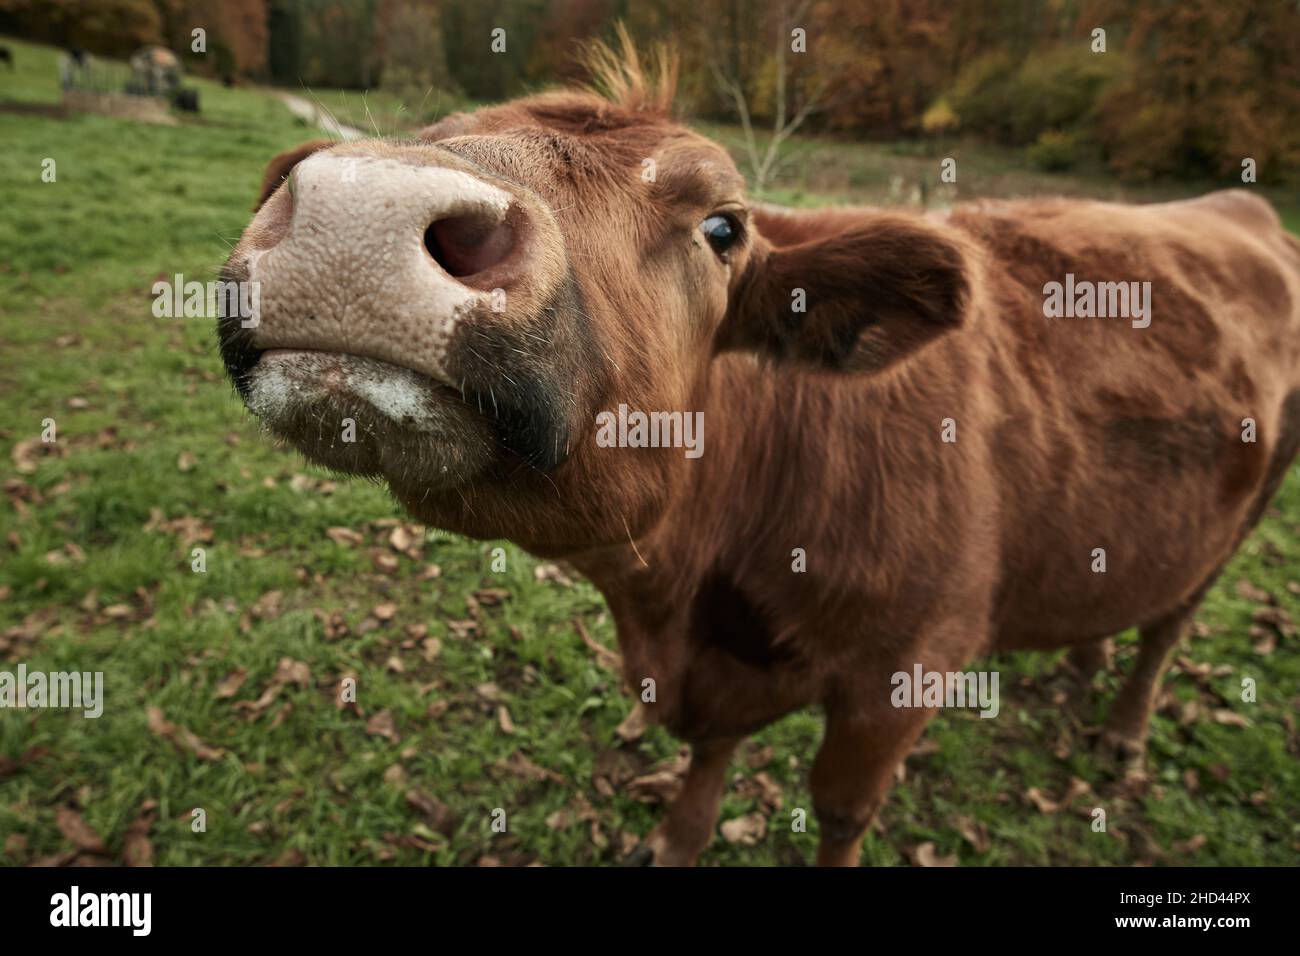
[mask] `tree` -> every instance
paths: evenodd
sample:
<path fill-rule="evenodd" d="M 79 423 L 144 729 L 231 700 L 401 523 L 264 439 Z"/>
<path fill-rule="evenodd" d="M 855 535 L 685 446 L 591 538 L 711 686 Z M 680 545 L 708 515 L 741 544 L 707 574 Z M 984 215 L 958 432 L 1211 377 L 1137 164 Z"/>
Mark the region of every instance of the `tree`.
<path fill-rule="evenodd" d="M 803 125 L 817 108 L 829 85 L 825 78 L 819 78 L 801 95 L 788 89 L 801 84 L 793 83 L 788 63 L 790 56 L 805 55 L 793 49 L 798 41 L 792 37 L 792 31 L 805 23 L 811 0 L 802 0 L 792 7 L 783 0 L 775 5 L 774 29 L 775 33 L 771 73 L 774 86 L 771 117 L 771 131 L 766 137 L 766 143 L 761 146 L 751 113 L 750 100 L 741 76 L 741 64 L 736 43 L 730 65 L 712 63 L 715 79 L 719 87 L 732 102 L 741 122 L 754 192 L 761 193 L 782 164 L 781 150 L 786 141 Z M 733 39 L 739 22 L 738 18 L 732 21 Z"/>

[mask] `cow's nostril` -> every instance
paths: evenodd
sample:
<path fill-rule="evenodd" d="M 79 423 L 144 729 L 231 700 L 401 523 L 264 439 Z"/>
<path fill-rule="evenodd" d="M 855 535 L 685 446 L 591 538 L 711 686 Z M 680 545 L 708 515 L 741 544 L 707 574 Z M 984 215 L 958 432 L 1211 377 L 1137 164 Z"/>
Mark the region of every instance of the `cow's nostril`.
<path fill-rule="evenodd" d="M 435 221 L 426 228 L 424 243 L 432 258 L 451 276 L 461 278 L 481 273 L 504 260 L 514 248 L 515 235 L 508 218 L 500 221 L 478 215 L 461 215 Z"/>

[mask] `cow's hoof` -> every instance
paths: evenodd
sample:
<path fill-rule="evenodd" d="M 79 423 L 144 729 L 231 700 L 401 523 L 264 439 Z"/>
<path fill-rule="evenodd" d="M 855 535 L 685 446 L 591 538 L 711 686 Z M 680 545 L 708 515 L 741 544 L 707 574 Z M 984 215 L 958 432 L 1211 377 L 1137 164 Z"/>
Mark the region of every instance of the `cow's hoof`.
<path fill-rule="evenodd" d="M 1146 743 L 1144 739 L 1109 728 L 1104 728 L 1096 740 L 1094 750 L 1098 756 L 1118 774 L 1126 774 L 1141 770 L 1145 759 Z"/>
<path fill-rule="evenodd" d="M 629 867 L 654 866 L 655 856 L 654 850 L 645 843 L 640 843 L 622 860 L 620 865 Z"/>

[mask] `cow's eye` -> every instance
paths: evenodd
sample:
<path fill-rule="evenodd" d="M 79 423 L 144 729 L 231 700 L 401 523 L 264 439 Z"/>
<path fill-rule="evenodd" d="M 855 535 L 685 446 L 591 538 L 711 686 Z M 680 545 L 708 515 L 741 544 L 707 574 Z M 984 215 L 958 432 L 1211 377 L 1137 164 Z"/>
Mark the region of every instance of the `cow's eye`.
<path fill-rule="evenodd" d="M 714 251 L 720 256 L 726 253 L 730 248 L 740 238 L 740 227 L 733 217 L 723 214 L 715 214 L 706 218 L 701 225 L 701 229 Z"/>

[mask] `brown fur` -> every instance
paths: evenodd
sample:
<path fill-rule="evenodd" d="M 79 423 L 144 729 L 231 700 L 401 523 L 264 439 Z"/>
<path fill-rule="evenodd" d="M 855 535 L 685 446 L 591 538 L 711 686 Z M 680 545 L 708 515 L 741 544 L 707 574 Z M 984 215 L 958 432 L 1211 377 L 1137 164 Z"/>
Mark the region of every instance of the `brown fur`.
<path fill-rule="evenodd" d="M 1056 200 L 962 206 L 943 219 L 867 209 L 792 212 L 744 206 L 740 177 L 722 150 L 669 120 L 670 87 L 652 85 L 636 62 L 597 57 L 611 101 L 576 92 L 552 93 L 446 119 L 424 133 L 434 163 L 441 150 L 526 186 L 556 211 L 584 306 L 568 327 L 594 350 L 571 457 L 546 475 L 527 470 L 434 493 L 415 475 L 388 476 L 396 495 L 428 522 L 480 537 L 507 536 L 541 555 L 567 557 L 603 591 L 616 621 L 629 687 L 656 682 L 649 716 L 696 746 L 685 790 L 647 844 L 658 862 L 691 863 L 711 836 L 729 753 L 743 737 L 798 707 L 822 706 L 829 721 L 810 779 L 822 833 L 819 863 L 851 863 L 896 765 L 934 714 L 889 705 L 893 672 L 958 670 L 992 650 L 1078 648 L 1077 661 L 1102 661 L 1101 640 L 1128 627 L 1142 627 L 1142 655 L 1107 731 L 1118 744 L 1140 748 L 1156 680 L 1202 594 L 1259 517 L 1300 446 L 1300 251 L 1265 202 L 1239 191 L 1150 207 Z M 686 460 L 678 449 L 597 449 L 591 416 L 620 402 L 645 410 L 703 409 L 708 443 L 702 459 Z M 1043 286 L 1070 273 L 1091 281 L 1151 280 L 1153 321 L 1143 330 L 1122 319 L 1043 317 Z M 733 209 L 747 237 L 719 263 L 700 253 L 697 224 L 716 209 Z M 808 313 L 790 313 L 792 288 L 806 289 Z M 1239 440 L 1245 417 L 1258 422 L 1257 443 Z M 657 160 L 657 182 L 639 177 L 645 157 Z M 1093 548 L 1106 549 L 1106 573 L 1091 570 Z M 792 572 L 792 550 L 806 550 L 807 572 Z M 956 421 L 957 442 L 940 441 L 944 419 Z"/>

